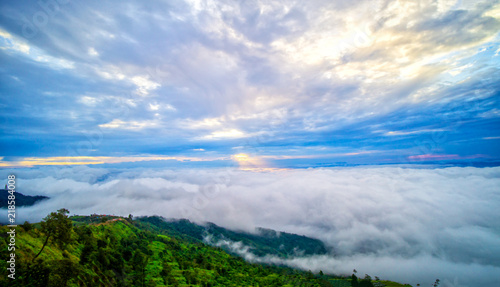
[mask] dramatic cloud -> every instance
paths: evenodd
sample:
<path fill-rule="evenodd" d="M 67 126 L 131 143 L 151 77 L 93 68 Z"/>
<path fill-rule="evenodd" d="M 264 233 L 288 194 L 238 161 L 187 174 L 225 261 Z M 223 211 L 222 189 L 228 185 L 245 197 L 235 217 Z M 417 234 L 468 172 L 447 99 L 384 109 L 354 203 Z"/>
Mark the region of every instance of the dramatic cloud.
<path fill-rule="evenodd" d="M 444 286 L 492 286 L 500 281 L 500 236 L 498 232 L 500 225 L 498 186 L 500 186 L 500 168 L 487 168 L 457 167 L 430 169 L 391 167 L 370 167 L 323 169 L 303 169 L 257 172 L 229 169 L 188 169 L 172 170 L 144 168 L 126 169 L 111 168 L 107 169 L 82 166 L 71 168 L 48 167 L 36 169 L 20 169 L 16 171 L 19 193 L 47 195 L 52 199 L 28 208 L 17 208 L 19 220 L 38 221 L 48 213 L 65 206 L 74 214 L 98 213 L 124 215 L 158 215 L 177 218 L 189 218 L 198 222 L 210 221 L 229 228 L 253 232 L 256 226 L 301 234 L 322 239 L 333 251 L 334 256 L 295 257 L 285 260 L 271 257 L 261 258 L 254 256 L 249 249 L 237 242 L 221 242 L 246 258 L 258 262 L 275 262 L 312 270 L 347 274 L 355 268 L 362 273 L 414 283 L 429 284 L 438 278 L 445 282 Z M 2 170 L 2 176 L 6 177 L 7 172 Z"/>
<path fill-rule="evenodd" d="M 493 0 L 476 1 L 424 0 L 416 2 L 400 1 L 195 1 L 122 1 L 118 4 L 99 1 L 46 1 L 34 3 L 5 1 L 0 4 L 0 58 L 2 62 L 0 95 L 2 102 L 0 126 L 3 136 L 0 147 L 5 164 L 34 156 L 65 156 L 70 149 L 78 156 L 190 155 L 194 149 L 204 149 L 205 156 L 238 154 L 310 156 L 320 154 L 372 152 L 370 157 L 347 161 L 357 163 L 401 162 L 400 156 L 457 154 L 456 160 L 482 154 L 481 160 L 498 160 L 499 112 L 499 4 Z M 80 148 L 95 133 L 104 140 L 85 149 Z M 422 145 L 414 143 L 433 141 L 430 150 L 421 151 Z M 329 163 L 346 159 L 330 159 Z"/>

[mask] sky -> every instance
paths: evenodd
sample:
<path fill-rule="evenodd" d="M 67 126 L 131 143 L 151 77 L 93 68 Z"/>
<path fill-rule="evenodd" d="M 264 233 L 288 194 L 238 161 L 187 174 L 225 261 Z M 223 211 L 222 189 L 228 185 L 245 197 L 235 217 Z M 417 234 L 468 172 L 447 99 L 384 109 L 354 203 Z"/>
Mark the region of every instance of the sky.
<path fill-rule="evenodd" d="M 246 168 L 294 168 L 344 165 L 433 163 L 498 165 L 500 158 L 500 72 L 500 7 L 497 1 L 271 1 L 123 1 L 119 2 L 46 0 L 42 1 L 3 1 L 0 5 L 0 118 L 0 166 L 5 168 L 65 164 L 135 164 L 219 167 L 234 165 Z"/>

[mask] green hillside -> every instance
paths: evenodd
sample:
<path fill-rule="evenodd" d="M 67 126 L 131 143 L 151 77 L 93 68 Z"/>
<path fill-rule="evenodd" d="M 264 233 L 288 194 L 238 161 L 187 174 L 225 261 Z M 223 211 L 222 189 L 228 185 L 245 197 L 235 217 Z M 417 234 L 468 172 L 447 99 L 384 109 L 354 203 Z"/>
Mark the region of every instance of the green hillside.
<path fill-rule="evenodd" d="M 240 242 L 246 246 L 250 247 L 250 251 L 257 256 L 274 255 L 282 257 L 286 257 L 300 254 L 301 255 L 328 254 L 327 250 L 322 241 L 304 236 L 282 232 L 278 232 L 268 229 L 259 228 L 257 234 L 253 234 L 233 231 L 223 228 L 212 223 L 208 223 L 204 225 L 198 225 L 185 219 L 178 220 L 170 219 L 166 219 L 156 216 L 144 217 L 136 219 L 141 223 L 144 228 L 150 228 L 158 232 L 164 233 L 171 236 L 179 236 L 184 238 L 193 242 L 206 242 L 205 238 L 210 235 L 212 243 L 222 239 L 229 240 L 235 242 Z"/>
<path fill-rule="evenodd" d="M 315 274 L 284 267 L 251 264 L 218 248 L 207 245 L 192 236 L 177 230 L 162 230 L 147 220 L 104 216 L 89 216 L 68 218 L 63 210 L 51 214 L 40 224 L 25 224 L 16 228 L 16 253 L 15 280 L 8 278 L 9 273 L 7 260 L 2 260 L 0 286 L 184 286 L 352 286 L 349 279 L 336 276 Z M 2 225 L 0 232 L 2 236 L 0 258 L 9 258 L 11 251 L 8 250 L 10 237 L 6 235 L 10 228 Z M 360 280 L 357 286 L 374 286 L 371 282 Z M 177 235 L 165 235 L 170 232 Z M 193 229 L 198 225 L 192 224 Z"/>

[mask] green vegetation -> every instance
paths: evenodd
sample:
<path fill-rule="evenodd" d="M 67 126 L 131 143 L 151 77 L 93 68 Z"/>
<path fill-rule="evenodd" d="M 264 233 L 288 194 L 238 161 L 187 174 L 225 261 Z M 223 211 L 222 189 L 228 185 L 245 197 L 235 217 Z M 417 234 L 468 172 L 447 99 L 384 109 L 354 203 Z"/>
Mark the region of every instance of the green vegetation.
<path fill-rule="evenodd" d="M 16 246 L 16 268 L 15 281 L 7 277 L 7 261 L 2 259 L 0 286 L 189 286 L 332 286 L 347 287 L 355 284 L 351 279 L 339 276 L 325 275 L 322 271 L 317 274 L 284 267 L 252 264 L 219 248 L 204 244 L 194 230 L 204 227 L 185 221 L 171 229 L 160 229 L 166 227 L 153 223 L 157 219 L 147 218 L 133 220 L 131 216 L 127 218 L 100 215 L 67 217 L 67 210 L 63 209 L 48 215 L 41 224 L 33 224 L 26 223 L 17 227 Z M 289 253 L 274 250 L 275 242 L 266 243 L 265 238 L 273 238 L 273 235 L 261 235 L 264 240 L 255 235 L 232 233 L 222 228 L 216 227 L 224 236 L 240 236 L 249 243 L 284 256 Z M 7 227 L 2 225 L 0 232 L 2 236 L 0 258 L 9 258 Z M 290 239 L 297 240 L 306 246 L 307 239 L 300 236 L 288 234 L 289 239 L 283 239 L 284 244 Z M 375 286 L 364 277 L 357 286 Z M 190 228 L 182 233 L 181 226 Z"/>
<path fill-rule="evenodd" d="M 240 242 L 251 249 L 252 253 L 258 256 L 273 255 L 284 257 L 292 256 L 297 254 L 304 255 L 327 254 L 327 250 L 324 244 L 320 240 L 283 232 L 260 228 L 257 230 L 258 234 L 251 234 L 243 232 L 236 232 L 223 228 L 211 223 L 201 226 L 184 219 L 178 220 L 166 220 L 157 216 L 143 217 L 137 219 L 142 225 L 142 227 L 169 235 L 183 238 L 191 242 L 203 242 L 209 234 L 214 242 L 223 239 L 235 242 Z"/>
<path fill-rule="evenodd" d="M 380 283 L 381 283 L 388 287 L 411 287 L 411 285 L 407 284 L 401 284 L 396 282 L 386 281 L 380 281 Z"/>
<path fill-rule="evenodd" d="M 43 250 L 48 243 L 50 238 L 55 243 L 62 249 L 64 250 L 66 245 L 71 242 L 71 231 L 73 227 L 72 222 L 66 215 L 70 212 L 66 209 L 61 209 L 56 212 L 50 213 L 41 223 L 41 231 L 46 237 L 45 241 L 40 251 L 33 257 L 32 262 L 43 252 Z M 25 223 L 23 227 L 26 231 L 28 225 L 25 221 Z"/>

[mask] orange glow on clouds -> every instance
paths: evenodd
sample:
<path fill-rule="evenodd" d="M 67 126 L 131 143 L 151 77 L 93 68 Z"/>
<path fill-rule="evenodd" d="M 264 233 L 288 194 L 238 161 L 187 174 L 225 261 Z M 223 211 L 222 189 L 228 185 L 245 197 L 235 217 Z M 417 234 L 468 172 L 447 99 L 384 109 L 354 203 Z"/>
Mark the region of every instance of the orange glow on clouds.
<path fill-rule="evenodd" d="M 240 169 L 245 170 L 252 170 L 261 168 L 265 168 L 266 166 L 265 162 L 260 157 L 254 156 L 253 157 L 249 155 L 244 153 L 240 153 L 240 154 L 233 155 L 231 158 L 239 164 Z"/>
<path fill-rule="evenodd" d="M 74 157 L 69 156 L 65 157 L 32 157 L 22 158 L 18 160 L 10 161 L 5 161 L 4 157 L 0 157 L 0 167 L 28 167 L 50 165 L 87 165 L 102 164 L 109 163 L 107 164 L 130 162 L 150 161 L 161 160 L 193 161 L 208 161 L 226 159 L 224 158 L 211 158 L 189 157 L 152 156 L 122 157 L 116 157 L 98 156 L 94 157 L 90 156 L 76 156 Z"/>
<path fill-rule="evenodd" d="M 231 156 L 232 160 L 237 162 L 240 170 L 250 171 L 257 172 L 266 172 L 284 170 L 289 170 L 285 168 L 279 168 L 271 167 L 262 157 L 258 156 L 251 156 L 245 153 L 235 154 L 235 155 Z"/>

